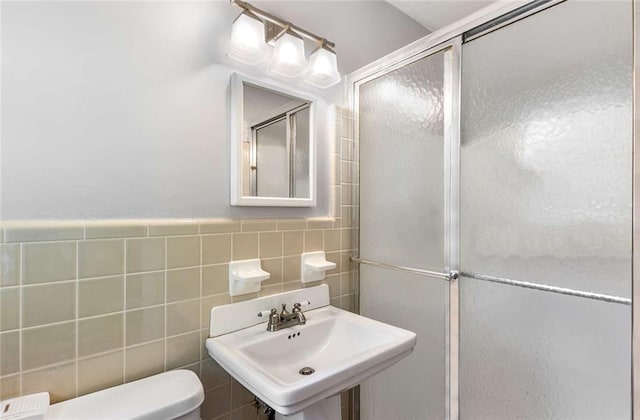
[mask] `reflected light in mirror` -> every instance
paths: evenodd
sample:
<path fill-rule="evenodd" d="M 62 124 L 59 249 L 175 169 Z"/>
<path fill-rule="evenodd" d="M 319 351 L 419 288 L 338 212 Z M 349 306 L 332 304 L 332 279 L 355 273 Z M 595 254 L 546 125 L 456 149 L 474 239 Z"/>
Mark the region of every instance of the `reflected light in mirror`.
<path fill-rule="evenodd" d="M 304 80 L 308 83 L 319 88 L 326 88 L 334 85 L 341 81 L 341 77 L 337 67 L 337 59 L 335 53 L 324 46 L 320 46 L 311 54 L 309 62 L 310 71 Z"/>
<path fill-rule="evenodd" d="M 248 11 L 243 11 L 233 23 L 229 50 L 226 54 L 231 58 L 249 65 L 257 65 L 266 59 L 269 54 L 269 48 L 265 42 L 264 37 L 264 26 L 262 22 L 259 18 Z"/>
<path fill-rule="evenodd" d="M 271 67 L 272 72 L 288 77 L 296 77 L 301 75 L 306 68 L 307 62 L 304 53 L 304 43 L 301 37 L 288 29 L 276 40 L 274 55 L 274 61 Z"/>

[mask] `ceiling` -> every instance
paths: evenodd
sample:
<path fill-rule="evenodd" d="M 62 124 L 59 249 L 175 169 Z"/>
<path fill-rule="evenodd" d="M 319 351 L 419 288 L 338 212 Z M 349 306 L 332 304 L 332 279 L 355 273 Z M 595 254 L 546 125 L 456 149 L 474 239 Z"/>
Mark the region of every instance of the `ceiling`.
<path fill-rule="evenodd" d="M 349 73 L 429 33 L 426 28 L 389 3 L 381 0 L 353 1 L 334 1 L 302 0 L 290 1 L 272 0 L 250 1 L 253 5 L 336 43 L 339 71 L 343 74 Z M 311 44 L 309 50 L 315 47 Z"/>
<path fill-rule="evenodd" d="M 387 2 L 391 4 L 413 19 L 418 22 L 430 31 L 435 31 L 459 20 L 489 5 L 493 1 L 481 0 L 464 0 L 460 1 L 454 0 L 387 0 Z"/>

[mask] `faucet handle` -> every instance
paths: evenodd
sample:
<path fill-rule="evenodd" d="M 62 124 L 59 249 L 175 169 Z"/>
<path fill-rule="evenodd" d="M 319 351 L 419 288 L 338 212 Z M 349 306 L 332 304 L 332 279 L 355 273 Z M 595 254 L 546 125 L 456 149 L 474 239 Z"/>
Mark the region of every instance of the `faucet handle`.
<path fill-rule="evenodd" d="M 264 317 L 268 316 L 267 331 L 277 331 L 279 325 L 281 321 L 281 317 L 277 311 L 275 307 L 270 310 L 257 312 L 259 317 Z"/>
<path fill-rule="evenodd" d="M 272 310 L 266 310 L 258 312 L 257 316 L 260 317 L 266 317 L 271 315 L 278 312 L 277 311 L 275 308 L 270 309 Z"/>
<path fill-rule="evenodd" d="M 301 311 L 301 307 L 310 305 L 310 301 L 301 301 L 303 302 L 294 303 L 294 307 L 293 312 Z"/>

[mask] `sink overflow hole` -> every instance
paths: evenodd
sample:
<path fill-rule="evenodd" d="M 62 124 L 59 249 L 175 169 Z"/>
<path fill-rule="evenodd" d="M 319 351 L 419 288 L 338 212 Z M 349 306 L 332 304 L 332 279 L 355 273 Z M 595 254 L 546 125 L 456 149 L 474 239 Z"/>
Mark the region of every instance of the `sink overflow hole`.
<path fill-rule="evenodd" d="M 313 368 L 309 367 L 304 367 L 299 370 L 299 374 L 304 375 L 310 375 L 314 373 L 315 371 Z"/>

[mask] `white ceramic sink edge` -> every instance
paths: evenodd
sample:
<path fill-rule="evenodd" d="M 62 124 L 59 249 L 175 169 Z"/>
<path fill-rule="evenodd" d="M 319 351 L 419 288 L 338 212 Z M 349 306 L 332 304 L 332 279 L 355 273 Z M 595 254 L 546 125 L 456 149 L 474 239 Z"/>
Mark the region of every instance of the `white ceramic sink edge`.
<path fill-rule="evenodd" d="M 239 382 L 278 412 L 285 415 L 294 414 L 324 399 L 337 394 L 390 366 L 410 354 L 416 342 L 415 333 L 372 320 L 331 306 L 327 306 L 306 312 L 307 324 L 273 332 L 266 332 L 265 323 L 206 340 L 206 346 L 210 355 Z M 298 370 L 306 365 L 317 370 L 314 374 L 307 376 L 298 375 Z"/>

